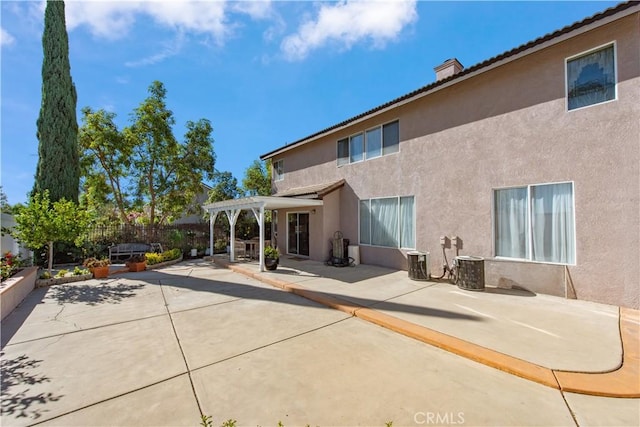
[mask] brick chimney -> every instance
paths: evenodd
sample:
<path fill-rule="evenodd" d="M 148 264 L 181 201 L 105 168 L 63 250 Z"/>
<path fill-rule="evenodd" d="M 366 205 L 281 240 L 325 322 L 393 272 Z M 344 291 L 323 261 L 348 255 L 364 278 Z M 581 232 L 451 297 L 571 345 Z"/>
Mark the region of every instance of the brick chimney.
<path fill-rule="evenodd" d="M 434 68 L 434 70 L 436 73 L 436 82 L 446 78 L 458 73 L 464 69 L 463 65 L 455 58 L 447 60 L 442 64 Z"/>

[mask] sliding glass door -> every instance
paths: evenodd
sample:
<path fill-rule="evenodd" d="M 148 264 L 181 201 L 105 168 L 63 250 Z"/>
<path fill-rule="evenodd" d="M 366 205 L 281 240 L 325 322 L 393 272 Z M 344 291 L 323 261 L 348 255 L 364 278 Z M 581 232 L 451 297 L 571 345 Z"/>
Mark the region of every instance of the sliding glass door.
<path fill-rule="evenodd" d="M 300 213 L 288 213 L 287 218 L 288 227 L 287 228 L 288 235 L 287 242 L 287 253 L 296 255 L 309 256 L 309 212 L 302 212 Z"/>

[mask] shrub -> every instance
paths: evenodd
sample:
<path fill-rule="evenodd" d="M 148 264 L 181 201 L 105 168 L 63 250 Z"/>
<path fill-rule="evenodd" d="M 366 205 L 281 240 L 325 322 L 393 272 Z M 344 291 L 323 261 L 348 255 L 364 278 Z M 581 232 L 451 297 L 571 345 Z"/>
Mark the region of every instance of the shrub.
<path fill-rule="evenodd" d="M 166 251 L 162 254 L 164 259 L 164 261 L 168 261 L 180 258 L 182 256 L 182 252 L 179 248 L 176 248 Z"/>
<path fill-rule="evenodd" d="M 110 260 L 106 258 L 101 259 L 97 259 L 97 258 L 92 257 L 90 258 L 86 258 L 82 265 L 88 268 L 103 267 L 110 265 Z"/>
<path fill-rule="evenodd" d="M 225 239 L 217 239 L 214 246 L 214 250 L 217 252 L 225 252 L 226 250 L 227 243 Z"/>
<path fill-rule="evenodd" d="M 68 270 L 64 269 L 63 269 L 59 271 L 58 272 L 55 276 L 57 278 L 61 278 L 66 276 L 69 272 Z"/>
<path fill-rule="evenodd" d="M 21 270 L 25 263 L 19 256 L 15 256 L 10 252 L 6 252 L 2 258 L 0 264 L 1 276 L 1 280 L 4 280 L 12 276 L 20 270 Z"/>
<path fill-rule="evenodd" d="M 77 266 L 74 269 L 73 274 L 74 276 L 78 276 L 90 274 L 89 270 L 80 268 L 81 267 Z"/>
<path fill-rule="evenodd" d="M 164 252 L 160 254 L 156 253 L 146 253 L 147 264 L 150 265 L 158 264 L 159 263 L 173 260 L 178 259 L 182 256 L 181 250 L 176 248 L 177 249 L 172 249 Z"/>
<path fill-rule="evenodd" d="M 266 246 L 264 250 L 264 254 L 265 258 L 279 259 L 279 253 L 277 249 L 271 246 Z"/>
<path fill-rule="evenodd" d="M 145 254 L 147 261 L 147 265 L 152 265 L 157 264 L 162 262 L 162 254 L 160 253 L 147 253 Z"/>

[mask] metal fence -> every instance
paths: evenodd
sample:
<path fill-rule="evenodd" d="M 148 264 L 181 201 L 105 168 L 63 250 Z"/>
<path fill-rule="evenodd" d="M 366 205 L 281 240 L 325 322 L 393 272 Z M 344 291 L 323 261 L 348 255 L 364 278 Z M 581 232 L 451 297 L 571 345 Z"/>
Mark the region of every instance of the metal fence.
<path fill-rule="evenodd" d="M 166 225 L 152 227 L 147 225 L 129 225 L 125 224 L 109 225 L 97 225 L 90 229 L 88 233 L 88 241 L 107 246 L 120 243 L 160 243 L 165 249 L 174 248 L 179 248 L 186 250 L 193 248 L 203 249 L 209 246 L 209 224 L 205 223 L 199 224 L 188 224 Z M 214 230 L 214 236 L 217 238 L 224 238 L 224 234 L 223 230 Z"/>

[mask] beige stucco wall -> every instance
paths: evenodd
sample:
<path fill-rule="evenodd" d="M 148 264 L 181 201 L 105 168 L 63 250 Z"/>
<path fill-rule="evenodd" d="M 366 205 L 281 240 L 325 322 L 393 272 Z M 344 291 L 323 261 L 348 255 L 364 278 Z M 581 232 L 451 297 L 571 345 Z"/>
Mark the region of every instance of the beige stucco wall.
<path fill-rule="evenodd" d="M 334 231 L 336 208 L 339 212 L 339 228 L 352 243 L 358 241 L 358 200 L 373 197 L 415 195 L 416 207 L 417 249 L 430 251 L 433 275 L 441 271 L 442 259 L 438 236 L 459 236 L 464 244 L 460 253 L 492 258 L 493 254 L 492 211 L 492 191 L 496 188 L 573 180 L 575 192 L 577 255 L 576 265 L 564 267 L 506 262 L 487 264 L 487 277 L 496 284 L 519 284 L 540 292 L 563 295 L 573 286 L 576 298 L 635 307 L 639 307 L 640 247 L 640 47 L 639 14 L 635 14 L 468 79 L 338 132 L 275 157 L 284 159 L 285 180 L 275 183 L 278 190 L 345 179 L 347 184 L 339 191 L 339 203 L 326 204 L 320 213 L 332 219 L 319 221 L 320 235 L 311 244 L 321 246 L 311 252 L 326 257 L 322 240 L 328 240 Z M 565 58 L 613 41 L 617 42 L 618 100 L 568 112 L 565 105 Z M 400 153 L 341 167 L 336 166 L 336 140 L 395 119 L 400 121 Z M 361 246 L 362 263 L 406 268 L 406 260 L 401 250 Z"/>

